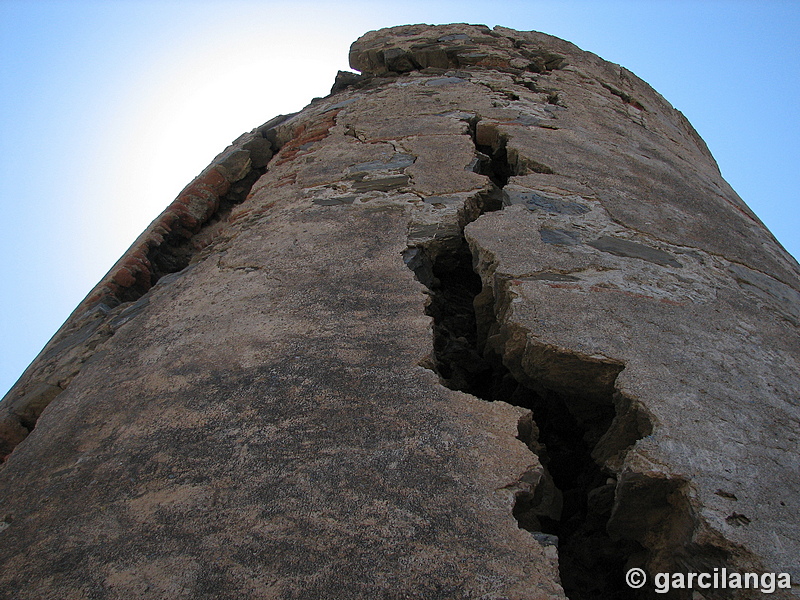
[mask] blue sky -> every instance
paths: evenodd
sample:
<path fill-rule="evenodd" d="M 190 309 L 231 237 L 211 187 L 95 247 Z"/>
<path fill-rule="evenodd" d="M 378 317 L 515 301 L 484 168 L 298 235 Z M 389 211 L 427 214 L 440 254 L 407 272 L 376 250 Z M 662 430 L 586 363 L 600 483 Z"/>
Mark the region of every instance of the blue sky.
<path fill-rule="evenodd" d="M 91 1 L 0 0 L 0 196 L 4 233 L 0 240 L 0 396 L 4 394 L 79 302 L 154 217 L 234 138 L 278 114 L 299 110 L 314 97 L 327 95 L 337 70 L 346 69 L 349 44 L 367 30 L 407 23 L 469 22 L 548 32 L 622 65 L 644 79 L 687 116 L 709 146 L 726 178 L 793 256 L 800 257 L 800 174 L 800 2 L 774 0 L 748 1 L 680 1 L 676 0 L 479 2 L 281 2 L 232 0 L 160 1 L 135 0 Z"/>

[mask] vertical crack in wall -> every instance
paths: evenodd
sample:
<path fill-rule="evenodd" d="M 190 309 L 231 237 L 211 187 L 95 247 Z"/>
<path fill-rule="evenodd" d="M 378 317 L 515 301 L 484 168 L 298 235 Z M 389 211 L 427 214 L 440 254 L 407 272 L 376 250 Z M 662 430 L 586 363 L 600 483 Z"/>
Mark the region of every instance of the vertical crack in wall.
<path fill-rule="evenodd" d="M 501 400 L 532 411 L 519 422 L 519 436 L 538 456 L 547 473 L 531 492 L 518 491 L 513 513 L 521 528 L 528 530 L 542 545 L 558 545 L 561 582 L 570 600 L 645 598 L 646 592 L 627 587 L 623 575 L 628 568 L 668 558 L 692 536 L 691 513 L 687 503 L 676 502 L 682 482 L 668 480 L 627 482 L 623 491 L 642 486 L 632 497 L 647 500 L 634 502 L 626 509 L 620 508 L 617 475 L 609 465 L 621 465 L 625 453 L 637 440 L 653 431 L 648 415 L 634 402 L 614 391 L 614 382 L 623 365 L 614 361 L 598 362 L 568 354 L 545 357 L 555 375 L 550 380 L 525 373 L 498 347 L 496 339 L 511 335 L 496 320 L 494 291 L 485 287 L 473 268 L 474 259 L 462 229 L 460 240 L 432 240 L 407 249 L 406 262 L 430 292 L 426 313 L 433 318 L 434 352 L 427 365 L 438 374 L 443 385 L 489 401 Z M 505 152 L 505 140 L 495 134 L 476 136 L 477 118 L 470 123 L 476 150 L 475 170 L 491 179 L 489 190 L 477 196 L 475 208 L 464 211 L 475 220 L 483 213 L 502 208 L 502 188 L 514 173 Z M 671 528 L 670 521 L 683 528 L 678 536 L 672 529 L 665 534 L 672 544 L 653 542 L 653 528 Z M 640 529 L 631 531 L 631 509 Z M 566 383 L 559 386 L 558 377 L 566 377 Z M 494 143 L 478 143 L 489 138 Z"/>

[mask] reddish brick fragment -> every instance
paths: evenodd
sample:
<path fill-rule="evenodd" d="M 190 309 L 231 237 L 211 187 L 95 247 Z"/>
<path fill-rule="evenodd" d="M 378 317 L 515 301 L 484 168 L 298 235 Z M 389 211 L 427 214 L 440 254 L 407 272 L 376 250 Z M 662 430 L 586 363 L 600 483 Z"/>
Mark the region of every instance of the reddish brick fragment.
<path fill-rule="evenodd" d="M 230 187 L 230 183 L 226 179 L 222 173 L 216 168 L 211 168 L 201 174 L 181 192 L 181 195 L 188 194 L 197 193 L 203 190 L 208 190 L 217 196 L 222 196 L 227 193 Z"/>
<path fill-rule="evenodd" d="M 313 129 L 305 124 L 298 126 L 294 131 L 294 137 L 284 145 L 275 161 L 276 166 L 294 159 L 301 147 L 306 144 L 322 140 L 329 135 L 329 131 L 335 123 L 335 119 L 340 110 L 336 110 L 325 114 L 325 118 L 321 122 L 314 124 Z"/>
<path fill-rule="evenodd" d="M 127 267 L 120 267 L 112 277 L 112 281 L 116 282 L 116 283 L 124 288 L 128 288 L 132 286 L 136 281 L 134 276 Z"/>

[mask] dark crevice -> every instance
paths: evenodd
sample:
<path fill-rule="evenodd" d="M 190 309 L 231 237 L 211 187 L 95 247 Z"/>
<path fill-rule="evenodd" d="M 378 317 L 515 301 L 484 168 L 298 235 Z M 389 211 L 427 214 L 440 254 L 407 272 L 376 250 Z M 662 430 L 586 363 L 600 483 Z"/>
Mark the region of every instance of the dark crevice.
<path fill-rule="evenodd" d="M 560 105 L 559 91 L 553 88 L 541 87 L 536 80 L 524 79 L 519 77 L 514 79 L 514 83 L 522 86 L 535 93 L 547 94 L 547 103 L 554 105 Z"/>
<path fill-rule="evenodd" d="M 244 135 L 222 154 L 178 196 L 179 201 L 184 194 L 191 195 L 196 192 L 187 191 L 197 182 L 202 180 L 217 169 L 217 174 L 237 169 L 236 158 L 243 154 L 249 158 L 244 172 L 232 182 L 227 173 L 223 176 L 231 182 L 226 192 L 220 196 L 213 192 L 213 199 L 205 196 L 203 202 L 214 202 L 211 209 L 199 222 L 192 217 L 179 213 L 178 219 L 169 223 L 162 240 L 154 244 L 150 241 L 145 251 L 149 272 L 143 280 L 121 290 L 116 298 L 117 302 L 135 302 L 163 277 L 184 270 L 214 236 L 208 233 L 219 223 L 226 221 L 235 206 L 245 201 L 254 185 L 267 171 L 272 160 L 280 151 L 286 140 L 279 139 L 277 127 L 293 117 L 295 113 L 287 115 L 279 115 L 250 133 Z M 199 192 L 201 196 L 208 193 L 207 189 Z"/>
<path fill-rule="evenodd" d="M 519 365 L 511 371 L 496 343 L 488 343 L 488 337 L 502 337 L 502 329 L 495 320 L 494 293 L 486 289 L 473 267 L 475 261 L 462 231 L 461 241 L 442 248 L 412 248 L 415 262 L 409 265 L 428 288 L 430 297 L 425 313 L 433 318 L 434 349 L 426 364 L 438 374 L 443 385 L 489 401 L 502 401 L 531 410 L 530 416 L 519 421 L 519 436 L 539 457 L 545 471 L 531 491 L 519 491 L 513 513 L 521 528 L 529 530 L 540 543 L 558 545 L 561 581 L 569 600 L 606 599 L 617 600 L 640 599 L 647 595 L 625 585 L 624 572 L 632 566 L 642 566 L 647 553 L 636 537 L 621 535 L 612 540 L 607 528 L 615 505 L 617 482 L 616 475 L 607 465 L 621 459 L 634 442 L 652 431 L 649 419 L 631 402 L 615 396 L 613 382 L 623 365 L 616 363 L 595 363 L 583 365 L 580 358 L 554 356 L 556 378 L 520 376 Z M 501 208 L 501 190 L 514 173 L 501 140 L 492 145 L 479 145 L 474 134 L 477 119 L 471 123 L 478 157 L 476 170 L 492 180 L 491 191 L 483 196 L 478 215 Z M 585 382 L 575 381 L 559 384 L 558 375 L 565 379 L 587 378 Z"/>
<path fill-rule="evenodd" d="M 622 102 L 631 106 L 639 110 L 646 111 L 645 107 L 637 100 L 632 97 L 628 94 L 604 82 L 600 81 L 599 83 L 607 90 L 622 100 Z"/>
<path fill-rule="evenodd" d="M 470 127 L 470 134 L 476 149 L 477 158 L 475 172 L 488 177 L 498 192 L 507 184 L 511 176 L 516 174 L 513 167 L 509 162 L 506 147 L 506 141 L 494 132 L 491 138 L 491 143 L 481 143 L 478 138 L 477 131 L 477 125 L 481 118 L 475 116 L 469 123 Z M 487 210 L 496 210 L 502 207 L 502 203 L 491 207 Z M 498 198 L 502 195 L 497 193 Z"/>
<path fill-rule="evenodd" d="M 219 205 L 217 209 L 201 227 L 196 233 L 186 231 L 180 228 L 176 228 L 169 232 L 161 245 L 151 248 L 147 256 L 152 268 L 150 282 L 152 286 L 163 276 L 180 271 L 187 267 L 199 249 L 196 243 L 197 236 L 202 234 L 205 229 L 227 219 L 234 207 L 245 200 L 256 181 L 266 172 L 267 168 L 263 167 L 250 170 L 243 178 L 232 184 L 228 192 L 219 198 Z M 138 296 L 130 299 L 136 300 Z"/>
<path fill-rule="evenodd" d="M 521 423 L 519 436 L 539 457 L 549 481 L 539 485 L 532 492 L 519 492 L 513 513 L 521 528 L 531 531 L 542 544 L 558 544 L 560 574 L 566 594 L 572 600 L 599 599 L 624 600 L 644 597 L 624 584 L 624 575 L 630 557 L 642 554 L 644 549 L 637 541 L 621 539 L 613 542 L 606 529 L 614 504 L 616 484 L 614 474 L 602 468 L 591 456 L 616 417 L 612 397 L 604 403 L 564 394 L 544 386 L 521 382 L 503 363 L 502 358 L 486 347 L 478 334 L 478 329 L 492 329 L 493 324 L 479 323 L 474 303 L 482 288 L 481 278 L 473 271 L 469 245 L 465 241 L 457 251 L 434 262 L 431 269 L 435 278 L 427 311 L 433 319 L 434 343 L 433 366 L 443 385 L 489 401 L 502 401 L 531 410 L 532 416 L 527 428 Z"/>
<path fill-rule="evenodd" d="M 642 597 L 624 585 L 624 575 L 631 557 L 644 551 L 639 544 L 630 540 L 612 540 L 607 531 L 607 525 L 614 505 L 616 485 L 616 478 L 592 459 L 593 442 L 606 431 L 614 415 L 612 406 L 602 406 L 594 420 L 586 421 L 577 417 L 570 408 L 574 399 L 546 389 L 536 393 L 519 384 L 511 398 L 511 403 L 530 409 L 538 429 L 538 440 L 526 440 L 539 457 L 561 495 L 561 515 L 556 519 L 546 516 L 529 515 L 531 509 L 541 511 L 539 506 L 531 506 L 525 494 L 518 498 L 515 513 L 522 528 L 553 535 L 558 539 L 559 569 L 563 587 L 570 600 L 595 599 L 633 599 Z"/>
<path fill-rule="evenodd" d="M 477 151 L 490 159 L 480 164 L 482 168 L 480 173 L 487 176 L 492 182 L 496 186 L 501 189 L 507 184 L 511 176 L 514 174 L 508 160 L 506 148 L 504 142 L 494 149 L 490 146 L 476 145 Z"/>

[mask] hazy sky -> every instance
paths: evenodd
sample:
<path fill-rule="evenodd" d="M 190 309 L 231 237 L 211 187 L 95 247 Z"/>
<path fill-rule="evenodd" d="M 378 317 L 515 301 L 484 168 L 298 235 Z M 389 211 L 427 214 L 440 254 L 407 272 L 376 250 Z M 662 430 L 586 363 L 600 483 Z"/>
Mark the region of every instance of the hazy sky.
<path fill-rule="evenodd" d="M 796 201 L 800 182 L 800 1 L 640 1 L 416 2 L 284 2 L 229 0 L 170 1 L 120 0 L 86 1 L 0 0 L 0 198 L 4 231 L 0 239 L 0 397 L 10 387 L 67 316 L 154 217 L 233 139 L 278 114 L 300 110 L 314 97 L 327 95 L 337 70 L 346 69 L 349 44 L 367 30 L 408 23 L 469 22 L 548 32 L 622 65 L 644 79 L 687 116 L 713 152 L 725 177 L 795 258 L 800 256 L 800 209 Z"/>

